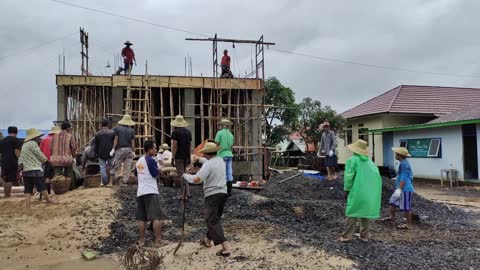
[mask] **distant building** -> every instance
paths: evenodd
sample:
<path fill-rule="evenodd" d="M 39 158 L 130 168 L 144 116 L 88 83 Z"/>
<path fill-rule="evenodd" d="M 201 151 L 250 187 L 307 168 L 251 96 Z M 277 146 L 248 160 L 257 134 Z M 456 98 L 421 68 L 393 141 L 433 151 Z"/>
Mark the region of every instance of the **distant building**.
<path fill-rule="evenodd" d="M 411 163 L 417 178 L 423 178 L 440 179 L 440 169 L 448 169 L 452 168 L 457 170 L 459 179 L 477 180 L 479 175 L 480 127 L 480 88 L 466 88 L 423 86 L 401 85 L 347 111 L 341 114 L 346 118 L 348 123 L 345 132 L 345 140 L 338 139 L 339 163 L 344 163 L 350 154 L 345 146 L 355 140 L 360 138 L 369 142 L 369 148 L 376 164 L 383 167 L 393 169 L 395 165 L 394 155 L 390 147 L 401 145 L 407 147 L 412 154 Z"/>

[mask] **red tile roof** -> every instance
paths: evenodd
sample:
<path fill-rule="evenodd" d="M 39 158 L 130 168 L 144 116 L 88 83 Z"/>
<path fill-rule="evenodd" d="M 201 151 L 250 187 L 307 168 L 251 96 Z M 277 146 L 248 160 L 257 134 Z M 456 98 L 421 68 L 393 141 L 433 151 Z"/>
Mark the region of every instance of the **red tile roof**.
<path fill-rule="evenodd" d="M 342 116 L 346 118 L 351 118 L 382 113 L 408 113 L 415 114 L 444 115 L 468 107 L 474 104 L 480 103 L 480 88 L 465 88 L 449 87 L 427 86 L 401 85 L 383 94 L 361 104 L 343 113 Z"/>

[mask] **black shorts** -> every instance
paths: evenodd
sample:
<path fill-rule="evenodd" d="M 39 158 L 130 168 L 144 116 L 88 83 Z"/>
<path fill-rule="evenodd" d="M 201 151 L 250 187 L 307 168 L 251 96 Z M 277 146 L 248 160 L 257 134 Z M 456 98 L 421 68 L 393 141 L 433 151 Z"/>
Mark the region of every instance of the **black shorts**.
<path fill-rule="evenodd" d="M 1 176 L 4 181 L 13 183 L 17 182 L 18 168 L 19 167 L 13 167 L 11 168 L 2 168 L 1 171 Z"/>
<path fill-rule="evenodd" d="M 161 208 L 161 200 L 160 195 L 156 194 L 148 194 L 137 197 L 137 203 L 136 220 L 139 221 L 160 220 L 163 216 Z"/>
<path fill-rule="evenodd" d="M 43 177 L 23 177 L 24 185 L 24 192 L 25 194 L 30 193 L 30 195 L 33 191 L 34 186 L 36 187 L 38 192 L 42 192 L 42 191 L 46 190 L 45 181 Z"/>
<path fill-rule="evenodd" d="M 328 167 L 336 167 L 338 166 L 337 161 L 337 157 L 336 155 L 332 155 L 331 157 L 327 155 L 325 159 L 325 166 Z"/>

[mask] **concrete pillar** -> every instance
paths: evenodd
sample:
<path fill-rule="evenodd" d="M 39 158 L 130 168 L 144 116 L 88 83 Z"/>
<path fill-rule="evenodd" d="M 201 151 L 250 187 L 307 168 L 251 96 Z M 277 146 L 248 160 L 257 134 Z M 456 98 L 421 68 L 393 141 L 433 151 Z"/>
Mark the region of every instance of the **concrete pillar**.
<path fill-rule="evenodd" d="M 57 86 L 57 121 L 62 121 L 66 120 L 67 116 L 67 102 L 66 97 L 65 90 L 64 86 Z"/>
<path fill-rule="evenodd" d="M 123 115 L 124 113 L 124 94 L 123 96 L 124 89 L 120 87 L 113 87 L 112 90 L 111 102 L 112 106 L 112 113 L 114 114 L 118 114 Z"/>
<path fill-rule="evenodd" d="M 195 143 L 196 128 L 195 121 L 195 106 L 193 105 L 185 105 L 188 104 L 195 104 L 195 89 L 184 89 L 184 99 L 182 103 L 184 113 L 184 117 L 185 119 L 189 124 L 188 128 L 189 128 L 192 134 L 192 143 Z"/>

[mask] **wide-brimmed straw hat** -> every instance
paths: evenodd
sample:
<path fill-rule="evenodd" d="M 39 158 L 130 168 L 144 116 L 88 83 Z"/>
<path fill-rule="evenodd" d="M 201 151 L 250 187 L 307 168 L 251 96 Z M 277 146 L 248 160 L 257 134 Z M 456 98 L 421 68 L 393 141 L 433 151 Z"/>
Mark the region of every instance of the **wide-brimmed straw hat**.
<path fill-rule="evenodd" d="M 49 132 L 48 133 L 49 135 L 56 134 L 60 133 L 61 132 L 61 128 L 58 126 L 53 126 Z"/>
<path fill-rule="evenodd" d="M 125 114 L 122 119 L 118 122 L 120 125 L 133 126 L 136 124 L 132 119 L 131 115 Z"/>
<path fill-rule="evenodd" d="M 183 119 L 185 118 L 181 115 L 177 115 L 175 118 L 175 120 L 171 122 L 171 125 L 175 127 L 186 127 L 188 126 L 188 122 Z"/>
<path fill-rule="evenodd" d="M 198 152 L 203 153 L 215 153 L 222 149 L 222 147 L 217 145 L 216 143 L 208 142 L 204 145 L 204 147 Z"/>
<path fill-rule="evenodd" d="M 229 126 L 233 125 L 233 122 L 228 119 L 220 119 L 222 120 L 218 123 L 222 126 Z"/>
<path fill-rule="evenodd" d="M 166 143 L 164 143 L 159 147 L 163 150 L 169 150 L 170 148 L 168 144 Z"/>
<path fill-rule="evenodd" d="M 368 143 L 365 141 L 360 139 L 355 142 L 347 146 L 351 151 L 355 153 L 360 155 L 367 156 L 369 155 L 368 148 Z"/>
<path fill-rule="evenodd" d="M 124 44 L 127 45 L 133 45 L 133 43 L 131 43 L 131 42 L 127 40 Z"/>
<path fill-rule="evenodd" d="M 157 152 L 159 153 L 163 153 L 164 151 L 164 149 L 160 148 L 159 148 Z"/>
<path fill-rule="evenodd" d="M 408 151 L 409 150 L 404 147 L 394 147 L 393 146 L 392 151 L 405 157 L 411 157 L 411 156 Z"/>
<path fill-rule="evenodd" d="M 35 138 L 43 136 L 44 134 L 39 131 L 38 130 L 34 128 L 31 128 L 26 131 L 27 135 L 24 141 L 25 142 L 35 139 Z"/>

